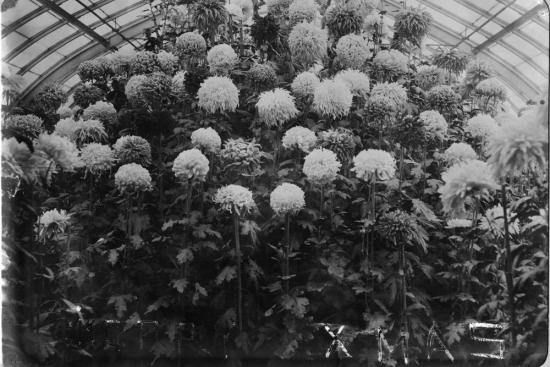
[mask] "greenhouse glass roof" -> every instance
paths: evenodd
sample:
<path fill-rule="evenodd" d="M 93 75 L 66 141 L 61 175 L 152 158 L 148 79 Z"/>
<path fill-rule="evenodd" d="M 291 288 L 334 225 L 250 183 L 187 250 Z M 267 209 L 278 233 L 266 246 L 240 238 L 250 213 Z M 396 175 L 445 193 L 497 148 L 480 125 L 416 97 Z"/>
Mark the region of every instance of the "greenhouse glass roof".
<path fill-rule="evenodd" d="M 144 30 L 154 25 L 149 0 L 126 1 L 120 0 L 18 0 L 16 6 L 2 12 L 2 29 L 3 65 L 24 78 L 22 98 L 27 99 L 42 87 L 52 82 L 61 82 L 70 92 L 80 81 L 76 73 L 77 65 L 83 61 L 101 56 L 115 48 L 121 49 L 139 47 L 144 41 Z M 471 52 L 493 64 L 500 80 L 508 87 L 510 104 L 515 109 L 521 108 L 528 99 L 533 99 L 542 93 L 548 82 L 549 44 L 549 29 L 548 6 L 541 0 L 406 0 L 382 0 L 379 9 L 385 10 L 384 23 L 391 29 L 395 12 L 403 5 L 422 6 L 431 12 L 433 19 L 431 30 L 424 43 L 423 54 L 428 56 L 440 46 L 448 46 Z"/>

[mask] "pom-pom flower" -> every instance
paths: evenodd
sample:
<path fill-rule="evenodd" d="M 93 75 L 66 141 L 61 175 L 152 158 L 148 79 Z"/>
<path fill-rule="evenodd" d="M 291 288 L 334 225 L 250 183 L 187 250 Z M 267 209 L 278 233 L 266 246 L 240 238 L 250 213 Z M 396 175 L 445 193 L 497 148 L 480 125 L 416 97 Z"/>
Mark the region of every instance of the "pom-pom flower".
<path fill-rule="evenodd" d="M 375 149 L 362 150 L 353 160 L 354 164 L 352 171 L 356 172 L 357 177 L 365 181 L 370 181 L 373 179 L 384 180 L 388 180 L 394 177 L 396 169 L 396 163 L 394 158 L 388 152 Z"/>
<path fill-rule="evenodd" d="M 309 181 L 315 185 L 323 186 L 331 183 L 336 178 L 337 174 L 341 167 L 341 163 L 339 162 L 335 153 L 326 149 L 321 148 L 319 149 L 315 149 L 305 157 L 303 168 L 303 172 L 307 177 Z"/>
<path fill-rule="evenodd" d="M 289 7 L 289 12 L 290 24 L 293 25 L 297 24 L 303 21 L 309 22 L 313 22 L 318 14 L 318 4 L 313 0 L 294 0 Z"/>
<path fill-rule="evenodd" d="M 385 102 L 390 110 L 395 112 L 403 108 L 407 100 L 407 92 L 404 87 L 397 83 L 386 83 L 378 83 L 372 88 L 371 95 L 371 99 L 378 99 Z"/>
<path fill-rule="evenodd" d="M 339 160 L 347 163 L 353 155 L 356 144 L 354 136 L 352 131 L 348 129 L 339 127 L 340 128 L 320 132 L 317 145 L 320 147 L 327 149 L 336 153 Z"/>
<path fill-rule="evenodd" d="M 408 71 L 408 58 L 398 50 L 390 49 L 392 50 L 383 50 L 379 52 L 375 57 L 373 61 L 373 67 L 376 72 L 380 73 L 383 79 L 392 79 L 401 75 Z"/>
<path fill-rule="evenodd" d="M 462 216 L 466 213 L 465 204 L 467 199 L 474 199 L 478 201 L 483 198 L 488 199 L 491 192 L 495 190 L 498 186 L 492 177 L 490 167 L 484 162 L 477 160 L 472 160 L 467 162 L 455 164 L 442 174 L 442 179 L 445 183 L 439 189 L 443 206 L 443 211 L 453 216 Z"/>
<path fill-rule="evenodd" d="M 192 149 L 181 152 L 174 161 L 172 170 L 177 178 L 183 181 L 188 180 L 204 181 L 209 170 L 209 160 L 197 149 Z"/>
<path fill-rule="evenodd" d="M 220 205 L 223 210 L 241 215 L 252 211 L 257 207 L 253 199 L 253 195 L 251 191 L 243 186 L 231 184 L 220 188 L 217 191 L 214 198 L 214 202 Z"/>
<path fill-rule="evenodd" d="M 171 89 L 171 78 L 166 74 L 159 72 L 155 72 L 147 75 L 136 75 L 130 78 L 125 89 L 126 95 L 130 103 L 137 106 L 147 107 L 153 109 L 161 108 L 163 100 L 169 96 Z"/>
<path fill-rule="evenodd" d="M 44 239 L 51 236 L 61 233 L 64 233 L 67 229 L 70 223 L 71 215 L 64 210 L 53 209 L 45 212 L 38 218 L 39 236 Z"/>
<path fill-rule="evenodd" d="M 162 72 L 168 75 L 172 76 L 177 71 L 178 67 L 178 57 L 171 53 L 161 50 L 157 55 L 158 63 Z"/>
<path fill-rule="evenodd" d="M 314 24 L 302 22 L 294 26 L 288 38 L 289 45 L 293 62 L 298 64 L 305 68 L 315 64 L 316 61 L 321 60 L 327 55 L 327 35 L 325 31 Z"/>
<path fill-rule="evenodd" d="M 468 219 L 448 219 L 446 228 L 451 229 L 467 228 L 471 228 L 472 226 L 472 220 Z"/>
<path fill-rule="evenodd" d="M 505 100 L 507 95 L 505 86 L 495 77 L 491 77 L 480 82 L 476 85 L 474 91 L 476 95 L 488 98 L 492 98 L 496 100 L 501 102 Z"/>
<path fill-rule="evenodd" d="M 335 80 L 340 80 L 345 83 L 350 90 L 353 95 L 366 100 L 370 91 L 370 81 L 368 76 L 364 73 L 356 70 L 348 69 L 340 72 L 335 75 Z"/>
<path fill-rule="evenodd" d="M 101 142 L 107 140 L 108 135 L 102 122 L 98 120 L 80 120 L 76 122 L 76 126 L 73 134 L 73 138 L 77 145 L 81 146 L 87 143 L 96 142 Z"/>
<path fill-rule="evenodd" d="M 426 91 L 430 90 L 433 87 L 442 84 L 444 80 L 444 71 L 436 66 L 430 65 L 422 65 L 417 68 L 416 74 L 415 72 L 414 76 L 418 86 L 422 89 Z"/>
<path fill-rule="evenodd" d="M 363 15 L 354 7 L 344 2 L 338 2 L 333 5 L 329 6 L 325 12 L 325 22 L 332 36 L 337 39 L 345 35 L 359 32 L 361 30 L 363 23 Z"/>
<path fill-rule="evenodd" d="M 198 58 L 203 57 L 206 53 L 207 47 L 205 39 L 201 35 L 197 33 L 191 32 L 187 32 L 177 37 L 175 45 L 175 51 L 178 56 L 183 59 L 188 58 Z"/>
<path fill-rule="evenodd" d="M 272 87 L 276 82 L 277 76 L 273 68 L 266 64 L 254 64 L 248 72 L 248 76 L 249 76 L 252 82 L 257 88 L 264 89 L 268 89 Z"/>
<path fill-rule="evenodd" d="M 209 128 L 200 128 L 192 132 L 191 137 L 191 142 L 194 147 L 198 147 L 205 150 L 207 152 L 213 153 L 219 151 L 221 146 L 221 139 L 218 133 L 212 128 L 208 127 Z"/>
<path fill-rule="evenodd" d="M 504 229 L 504 211 L 502 206 L 499 204 L 489 209 L 487 209 L 480 221 L 479 228 L 488 232 L 489 232 L 498 238 L 502 238 L 505 232 Z M 517 235 L 520 232 L 518 220 L 511 220 L 515 217 L 515 213 L 513 213 L 508 210 L 507 212 L 508 216 L 508 229 L 509 233 Z"/>
<path fill-rule="evenodd" d="M 317 138 L 314 132 L 306 127 L 296 126 L 286 131 L 282 139 L 282 144 L 284 148 L 289 149 L 299 149 L 304 152 L 309 153 L 317 143 Z"/>
<path fill-rule="evenodd" d="M 426 130 L 430 136 L 443 140 L 447 132 L 448 125 L 444 117 L 437 111 L 430 110 L 420 113 L 419 118 L 422 122 Z"/>
<path fill-rule="evenodd" d="M 339 39 L 336 46 L 336 57 L 339 64 L 344 68 L 361 69 L 368 59 L 370 58 L 371 54 L 367 40 L 363 36 L 352 34 L 348 34 Z"/>
<path fill-rule="evenodd" d="M 264 122 L 268 126 L 280 126 L 297 115 L 299 111 L 295 108 L 294 97 L 291 96 L 289 91 L 279 88 L 274 89 L 274 90 L 261 93 L 256 106 L 258 110 L 260 120 Z"/>
<path fill-rule="evenodd" d="M 254 8 L 253 4 L 251 0 L 231 0 L 231 4 L 229 5 L 236 6 L 240 10 L 241 16 L 240 20 L 244 21 L 248 20 L 253 14 L 253 8 Z"/>
<path fill-rule="evenodd" d="M 208 52 L 207 57 L 207 61 L 209 65 L 212 74 L 220 74 L 224 75 L 228 74 L 231 69 L 236 65 L 238 61 L 238 57 L 232 47 L 226 44 L 220 44 L 211 48 Z"/>
<path fill-rule="evenodd" d="M 87 108 L 91 104 L 95 103 L 103 98 L 105 94 L 103 90 L 93 85 L 82 84 L 76 88 L 73 94 L 73 99 L 75 104 L 76 104 L 82 108 Z"/>
<path fill-rule="evenodd" d="M 61 119 L 69 118 L 73 116 L 73 112 L 72 109 L 66 106 L 62 106 L 60 107 L 59 107 L 57 111 L 56 111 L 60 118 Z"/>
<path fill-rule="evenodd" d="M 465 143 L 453 143 L 443 154 L 443 158 L 448 164 L 452 165 L 457 163 L 466 162 L 471 160 L 475 160 L 478 158 L 476 153 L 473 148 L 469 145 Z"/>
<path fill-rule="evenodd" d="M 57 122 L 54 129 L 54 133 L 57 135 L 68 138 L 69 140 L 73 140 L 75 131 L 78 126 L 77 122 L 71 118 L 64 118 Z"/>
<path fill-rule="evenodd" d="M 91 82 L 104 80 L 105 79 L 112 74 L 112 68 L 110 64 L 110 58 L 101 57 L 99 58 L 85 61 L 80 64 L 77 68 L 77 72 L 81 80 L 84 82 L 90 81 Z"/>
<path fill-rule="evenodd" d="M 302 72 L 296 76 L 291 85 L 291 89 L 294 94 L 299 97 L 313 96 L 315 89 L 319 86 L 320 82 L 319 78 L 315 74 L 311 72 Z"/>
<path fill-rule="evenodd" d="M 31 139 L 35 138 L 44 130 L 43 123 L 42 119 L 34 115 L 28 114 L 30 115 L 11 115 L 6 118 L 4 124 L 4 129 L 5 129 L 15 134 L 26 137 Z"/>
<path fill-rule="evenodd" d="M 239 91 L 230 79 L 226 77 L 221 77 L 213 76 L 205 80 L 201 85 L 198 91 L 198 106 L 210 113 L 234 111 L 239 103 Z"/>
<path fill-rule="evenodd" d="M 149 74 L 160 70 L 158 63 L 157 55 L 151 51 L 140 51 L 135 53 L 135 54 L 131 61 L 130 68 L 130 74 L 135 75 Z"/>
<path fill-rule="evenodd" d="M 460 98 L 453 90 L 451 86 L 445 85 L 440 85 L 432 88 L 428 91 L 426 99 L 430 107 L 442 113 L 446 111 L 451 110 L 455 107 Z"/>
<path fill-rule="evenodd" d="M 115 187 L 122 193 L 135 193 L 152 190 L 151 177 L 149 171 L 140 165 L 135 163 L 131 163 L 120 166 L 115 175 Z"/>
<path fill-rule="evenodd" d="M 53 161 L 55 164 L 53 171 L 54 173 L 58 167 L 65 171 L 73 171 L 77 168 L 82 166 L 82 162 L 79 158 L 79 153 L 75 144 L 64 137 L 53 134 L 42 133 L 34 143 L 35 151 L 41 156 L 46 159 Z"/>
<path fill-rule="evenodd" d="M 143 138 L 138 136 L 127 135 L 119 138 L 113 147 L 115 152 L 115 156 L 120 164 L 135 163 L 144 166 L 151 164 L 151 148 L 149 142 Z"/>
<path fill-rule="evenodd" d="M 464 130 L 469 133 L 474 137 L 479 138 L 486 140 L 493 136 L 499 129 L 498 125 L 497 125 L 495 120 L 491 116 L 484 114 L 479 114 L 469 119 L 467 122 Z"/>
<path fill-rule="evenodd" d="M 348 114 L 352 104 L 353 96 L 346 84 L 339 80 L 323 80 L 314 92 L 313 107 L 319 114 L 331 117 L 335 119 L 346 116 Z"/>
<path fill-rule="evenodd" d="M 274 212 L 278 215 L 295 214 L 305 206 L 305 195 L 303 190 L 296 185 L 289 183 L 282 183 L 273 190 L 270 196 L 270 205 Z"/>
<path fill-rule="evenodd" d="M 82 115 L 82 120 L 98 120 L 107 125 L 111 125 L 116 121 L 117 117 L 117 112 L 115 108 L 111 103 L 102 101 L 98 101 L 85 109 Z"/>
<path fill-rule="evenodd" d="M 241 137 L 237 139 L 229 139 L 224 143 L 223 148 L 220 152 L 220 156 L 225 164 L 224 168 L 239 168 L 246 169 L 249 171 L 255 171 L 265 154 L 260 150 L 261 146 L 253 141 L 249 142 L 242 139 Z"/>
<path fill-rule="evenodd" d="M 187 95 L 185 81 L 186 77 L 186 73 L 185 71 L 182 71 L 178 72 L 172 77 L 171 92 L 176 98 L 180 100 L 184 98 Z"/>
<path fill-rule="evenodd" d="M 114 153 L 109 146 L 96 143 L 86 144 L 81 150 L 80 153 L 80 157 L 87 171 L 95 175 L 108 170 L 114 166 L 115 162 Z"/>

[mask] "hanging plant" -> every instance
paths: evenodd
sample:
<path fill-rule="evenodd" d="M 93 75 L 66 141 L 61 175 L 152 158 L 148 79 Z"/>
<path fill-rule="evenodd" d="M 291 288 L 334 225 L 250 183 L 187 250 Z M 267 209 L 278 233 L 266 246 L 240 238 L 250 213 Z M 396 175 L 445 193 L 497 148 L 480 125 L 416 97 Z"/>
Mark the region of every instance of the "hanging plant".
<path fill-rule="evenodd" d="M 355 8 L 343 3 L 339 3 L 328 9 L 325 15 L 325 21 L 331 35 L 336 41 L 341 37 L 348 34 L 357 33 L 361 31 L 363 24 L 363 17 Z"/>
<path fill-rule="evenodd" d="M 432 18 L 431 14 L 427 11 L 419 7 L 406 7 L 397 13 L 395 20 L 395 31 L 401 39 L 408 41 L 416 47 L 420 47 L 422 40 L 428 32 L 431 24 Z"/>
<path fill-rule="evenodd" d="M 228 17 L 228 13 L 223 3 L 218 0 L 201 0 L 194 4 L 191 15 L 192 20 L 196 26 L 205 37 L 213 41 L 215 36 L 218 32 L 219 26 L 227 22 Z"/>
<path fill-rule="evenodd" d="M 457 75 L 464 71 L 469 61 L 469 55 L 459 50 L 455 49 L 442 48 L 433 56 L 433 64 L 441 68 L 447 70 L 451 74 Z"/>

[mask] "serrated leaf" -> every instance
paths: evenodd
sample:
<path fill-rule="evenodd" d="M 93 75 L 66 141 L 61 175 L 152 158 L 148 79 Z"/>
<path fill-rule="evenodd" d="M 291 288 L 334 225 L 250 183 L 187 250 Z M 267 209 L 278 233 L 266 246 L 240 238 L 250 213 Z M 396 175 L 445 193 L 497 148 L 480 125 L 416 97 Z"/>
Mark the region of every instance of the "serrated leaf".
<path fill-rule="evenodd" d="M 117 318 L 122 318 L 124 314 L 127 310 L 127 303 L 132 301 L 136 299 L 136 297 L 130 294 L 126 294 L 124 295 L 114 296 L 110 297 L 107 303 L 109 305 L 113 304 L 117 313 Z"/>
<path fill-rule="evenodd" d="M 289 311 L 297 317 L 302 319 L 307 311 L 307 307 L 309 303 L 308 299 L 304 297 L 297 297 L 285 294 L 281 298 L 280 305 L 281 303 L 282 308 Z"/>
<path fill-rule="evenodd" d="M 180 250 L 176 258 L 179 264 L 180 263 L 181 264 L 192 261 L 194 259 L 194 255 L 191 249 L 189 248 L 185 248 L 181 250 Z"/>
<path fill-rule="evenodd" d="M 232 279 L 236 277 L 236 270 L 235 266 L 226 266 L 220 273 L 216 278 L 215 282 L 218 286 L 224 282 L 228 282 L 232 280 Z"/>
<path fill-rule="evenodd" d="M 174 289 L 175 287 L 179 293 L 183 293 L 186 288 L 188 284 L 188 281 L 185 279 L 178 279 L 176 280 L 172 280 L 170 283 Z"/>

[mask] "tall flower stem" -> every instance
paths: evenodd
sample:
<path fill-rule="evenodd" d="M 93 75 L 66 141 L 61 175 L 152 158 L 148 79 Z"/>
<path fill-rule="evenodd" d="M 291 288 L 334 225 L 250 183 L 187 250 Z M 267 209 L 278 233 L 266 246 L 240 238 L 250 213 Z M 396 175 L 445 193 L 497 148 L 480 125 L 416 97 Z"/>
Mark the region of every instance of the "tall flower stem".
<path fill-rule="evenodd" d="M 187 193 L 185 205 L 185 217 L 187 221 L 185 228 L 184 239 L 184 247 L 189 247 L 189 236 L 191 228 L 190 221 L 190 214 L 192 201 L 193 187 L 193 180 L 189 179 L 187 182 Z M 184 274 L 187 278 L 189 271 L 189 262 L 186 262 L 184 268 Z"/>
<path fill-rule="evenodd" d="M 131 227 L 130 218 L 131 212 L 133 208 L 132 205 L 132 201 L 131 194 L 127 192 L 126 195 L 127 208 L 126 215 L 126 232 L 127 236 L 130 236 Z"/>
<path fill-rule="evenodd" d="M 243 321 L 242 298 L 242 287 L 241 258 L 240 240 L 239 233 L 239 215 L 234 207 L 233 213 L 234 227 L 235 243 L 235 247 L 237 259 L 237 316 L 239 332 L 242 332 L 243 328 Z"/>
<path fill-rule="evenodd" d="M 407 344 L 406 335 L 408 335 L 407 308 L 407 302 L 406 295 L 407 291 L 406 276 L 405 263 L 406 265 L 405 251 L 405 247 L 404 242 L 405 241 L 401 240 L 399 246 L 400 255 L 399 264 L 399 271 L 401 278 L 401 303 L 402 301 L 401 310 L 401 331 L 403 338 L 401 339 L 401 343 L 402 351 L 404 359 L 406 359 L 408 354 L 407 349 Z"/>
<path fill-rule="evenodd" d="M 290 236 L 290 213 L 287 213 L 285 217 L 285 239 L 286 249 L 284 253 L 285 257 L 285 266 L 284 264 L 285 275 L 284 273 L 285 278 L 284 285 L 286 293 L 289 293 L 290 286 L 289 282 L 290 270 L 290 253 L 291 249 Z"/>
<path fill-rule="evenodd" d="M 508 300 L 510 311 L 511 331 L 512 339 L 512 343 L 515 343 L 516 339 L 516 317 L 514 297 L 514 289 L 512 269 L 512 260 L 511 249 L 509 239 L 509 232 L 507 210 L 507 205 L 506 184 L 503 183 L 501 187 L 502 202 L 504 222 L 504 240 L 506 256 L 505 265 L 505 277 L 507 286 L 508 294 Z"/>
<path fill-rule="evenodd" d="M 320 189 L 320 202 L 319 217 L 318 236 L 320 239 L 321 235 L 321 231 L 324 208 L 324 185 L 322 185 Z"/>

